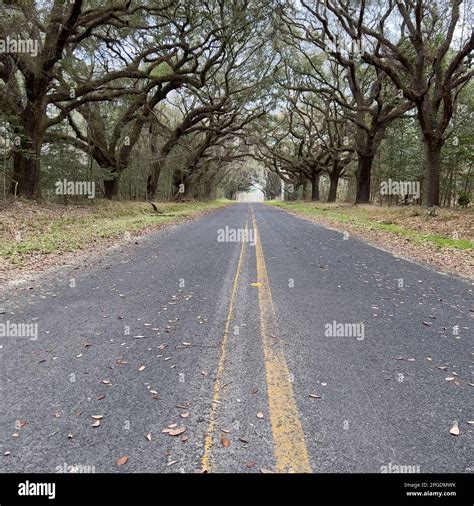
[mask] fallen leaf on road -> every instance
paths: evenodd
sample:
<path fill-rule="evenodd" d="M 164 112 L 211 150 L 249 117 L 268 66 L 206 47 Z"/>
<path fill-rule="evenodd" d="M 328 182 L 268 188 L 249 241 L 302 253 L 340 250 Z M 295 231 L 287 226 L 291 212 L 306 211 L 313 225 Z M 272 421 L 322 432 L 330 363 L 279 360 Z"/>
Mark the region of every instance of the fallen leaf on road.
<path fill-rule="evenodd" d="M 14 432 L 12 435 L 12 437 L 17 438 L 21 435 L 17 432 Z"/>
<path fill-rule="evenodd" d="M 450 430 L 450 433 L 453 435 L 458 436 L 460 433 L 460 431 L 457 423 L 455 423 Z"/>
<path fill-rule="evenodd" d="M 256 464 L 256 462 L 254 461 L 250 461 L 245 464 L 246 469 L 247 468 L 253 468 Z"/>
<path fill-rule="evenodd" d="M 432 324 L 432 322 L 426 321 L 425 321 L 422 323 L 426 326 L 431 326 Z"/>
<path fill-rule="evenodd" d="M 262 412 L 258 412 L 256 416 L 258 417 L 256 418 L 262 419 L 264 418 L 264 414 Z"/>
<path fill-rule="evenodd" d="M 182 344 L 185 346 L 190 346 L 193 345 L 189 342 L 183 342 Z"/>
<path fill-rule="evenodd" d="M 128 456 L 121 456 L 116 462 L 117 466 L 121 466 L 127 463 L 129 458 Z"/>
<path fill-rule="evenodd" d="M 248 444 L 248 440 L 244 439 L 246 438 L 239 437 L 239 441 L 241 441 L 243 443 Z"/>
<path fill-rule="evenodd" d="M 22 428 L 26 425 L 26 421 L 21 419 L 22 420 L 19 420 L 18 424 L 18 428 Z"/>
<path fill-rule="evenodd" d="M 99 427 L 101 423 L 100 420 L 96 420 L 92 425 L 92 427 Z"/>
<path fill-rule="evenodd" d="M 444 379 L 447 381 L 453 381 L 455 378 L 453 376 L 449 376 Z"/>
<path fill-rule="evenodd" d="M 141 372 L 145 369 L 145 366 L 143 365 L 139 367 L 138 371 Z"/>
<path fill-rule="evenodd" d="M 263 474 L 272 474 L 275 473 L 271 470 L 265 468 L 261 468 L 260 471 Z"/>
<path fill-rule="evenodd" d="M 231 445 L 231 441 L 228 439 L 224 437 L 222 437 L 221 440 L 221 444 L 226 448 L 227 448 Z"/>
<path fill-rule="evenodd" d="M 189 417 L 189 414 L 191 413 L 187 412 L 183 412 L 185 413 L 181 413 L 180 416 L 181 418 L 185 418 Z"/>
<path fill-rule="evenodd" d="M 92 418 L 96 420 L 101 420 L 103 417 L 103 415 L 92 415 Z"/>
<path fill-rule="evenodd" d="M 321 396 L 316 394 L 309 394 L 309 397 L 314 398 L 321 398 Z"/>
<path fill-rule="evenodd" d="M 151 433 L 149 433 L 145 436 L 148 441 L 151 441 L 152 440 L 152 436 Z"/>
<path fill-rule="evenodd" d="M 102 383 L 106 385 L 110 385 L 111 383 L 111 381 L 109 380 L 102 380 Z"/>
<path fill-rule="evenodd" d="M 186 430 L 185 426 L 180 428 L 172 429 L 168 434 L 171 436 L 177 436 L 185 432 Z"/>
<path fill-rule="evenodd" d="M 181 439 L 181 440 L 184 444 L 188 439 L 188 438 L 187 436 L 183 436 Z"/>

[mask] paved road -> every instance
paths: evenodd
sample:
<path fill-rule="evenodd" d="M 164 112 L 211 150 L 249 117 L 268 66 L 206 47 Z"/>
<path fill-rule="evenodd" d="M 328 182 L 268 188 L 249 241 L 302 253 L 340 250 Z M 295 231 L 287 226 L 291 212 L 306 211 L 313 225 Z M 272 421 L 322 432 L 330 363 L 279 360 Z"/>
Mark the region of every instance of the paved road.
<path fill-rule="evenodd" d="M 100 263 L 41 276 L 34 282 L 6 291 L 0 301 L 1 322 L 38 324 L 37 340 L 12 336 L 1 338 L 1 471 L 54 472 L 76 466 L 81 470 L 143 472 L 193 472 L 203 467 L 212 472 L 259 472 L 263 470 L 305 472 L 367 472 L 396 471 L 398 465 L 423 472 L 472 472 L 472 385 L 470 334 L 472 327 L 472 286 L 465 281 L 445 276 L 263 204 L 237 204 L 106 253 Z M 128 463 L 117 467 L 116 460 L 128 455 Z M 460 433 L 456 436 L 449 432 L 456 422 Z"/>

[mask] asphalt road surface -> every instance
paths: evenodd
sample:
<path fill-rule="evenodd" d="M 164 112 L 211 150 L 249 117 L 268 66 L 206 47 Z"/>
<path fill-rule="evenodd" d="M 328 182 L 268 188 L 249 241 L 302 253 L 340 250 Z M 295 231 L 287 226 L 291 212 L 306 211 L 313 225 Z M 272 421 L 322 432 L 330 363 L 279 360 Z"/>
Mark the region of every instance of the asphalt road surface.
<path fill-rule="evenodd" d="M 195 472 L 204 468 L 210 472 L 395 472 L 402 465 L 405 471 L 436 472 L 472 472 L 472 401 L 472 287 L 468 282 L 438 273 L 375 248 L 346 235 L 319 226 L 263 204 L 236 204 L 107 252 L 99 263 L 66 268 L 5 291 L 0 300 L 0 320 L 11 334 L 0 339 L 1 391 L 0 459 L 2 472 Z M 18 324 L 32 324 L 30 337 L 12 335 L 27 331 Z"/>

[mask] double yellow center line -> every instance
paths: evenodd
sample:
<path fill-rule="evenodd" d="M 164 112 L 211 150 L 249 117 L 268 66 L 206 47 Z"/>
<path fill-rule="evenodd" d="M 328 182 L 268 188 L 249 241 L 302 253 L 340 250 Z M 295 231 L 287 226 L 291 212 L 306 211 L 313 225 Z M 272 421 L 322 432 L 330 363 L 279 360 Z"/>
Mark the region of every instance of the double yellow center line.
<path fill-rule="evenodd" d="M 260 318 L 260 327 L 265 365 L 269 414 L 272 431 L 276 472 L 285 473 L 308 473 L 312 472 L 300 418 L 293 390 L 292 377 L 289 371 L 278 337 L 278 329 L 275 311 L 261 242 L 255 216 L 252 208 L 252 221 L 256 246 L 256 262 L 258 282 L 253 285 L 258 287 Z M 217 423 L 217 409 L 225 364 L 226 350 L 230 325 L 233 318 L 237 290 L 245 248 L 245 242 L 243 242 L 234 280 L 224 332 L 224 337 L 221 343 L 221 353 L 214 388 L 209 425 L 205 440 L 202 466 L 206 471 L 211 471 L 211 451 L 213 439 Z M 246 231 L 248 225 L 246 221 Z"/>

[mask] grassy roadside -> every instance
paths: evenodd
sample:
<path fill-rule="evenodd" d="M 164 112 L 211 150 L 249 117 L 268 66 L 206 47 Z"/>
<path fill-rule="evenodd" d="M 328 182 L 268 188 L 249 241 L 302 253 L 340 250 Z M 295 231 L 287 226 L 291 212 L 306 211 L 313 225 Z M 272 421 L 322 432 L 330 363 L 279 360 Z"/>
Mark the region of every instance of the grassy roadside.
<path fill-rule="evenodd" d="M 153 211 L 150 205 L 144 202 L 122 202 L 96 201 L 82 205 L 38 204 L 20 200 L 15 202 L 3 203 L 0 209 L 0 263 L 20 268 L 27 265 L 32 257 L 55 256 L 84 249 L 89 250 L 124 237 L 128 233 L 132 236 L 148 229 L 158 228 L 166 224 L 178 222 L 199 214 L 228 205 L 229 201 L 169 203 L 160 203 L 156 205 L 164 214 L 158 214 Z"/>
<path fill-rule="evenodd" d="M 474 249 L 472 224 L 474 220 L 474 214 L 472 210 L 439 210 L 438 217 L 427 217 L 427 210 L 419 207 L 399 207 L 353 206 L 341 204 L 317 204 L 309 202 L 288 202 L 272 201 L 267 203 L 299 214 L 317 218 L 322 218 L 337 224 L 347 224 L 363 231 L 381 231 L 402 237 L 416 244 L 429 243 L 441 248 L 446 247 L 464 250 L 470 250 Z"/>

